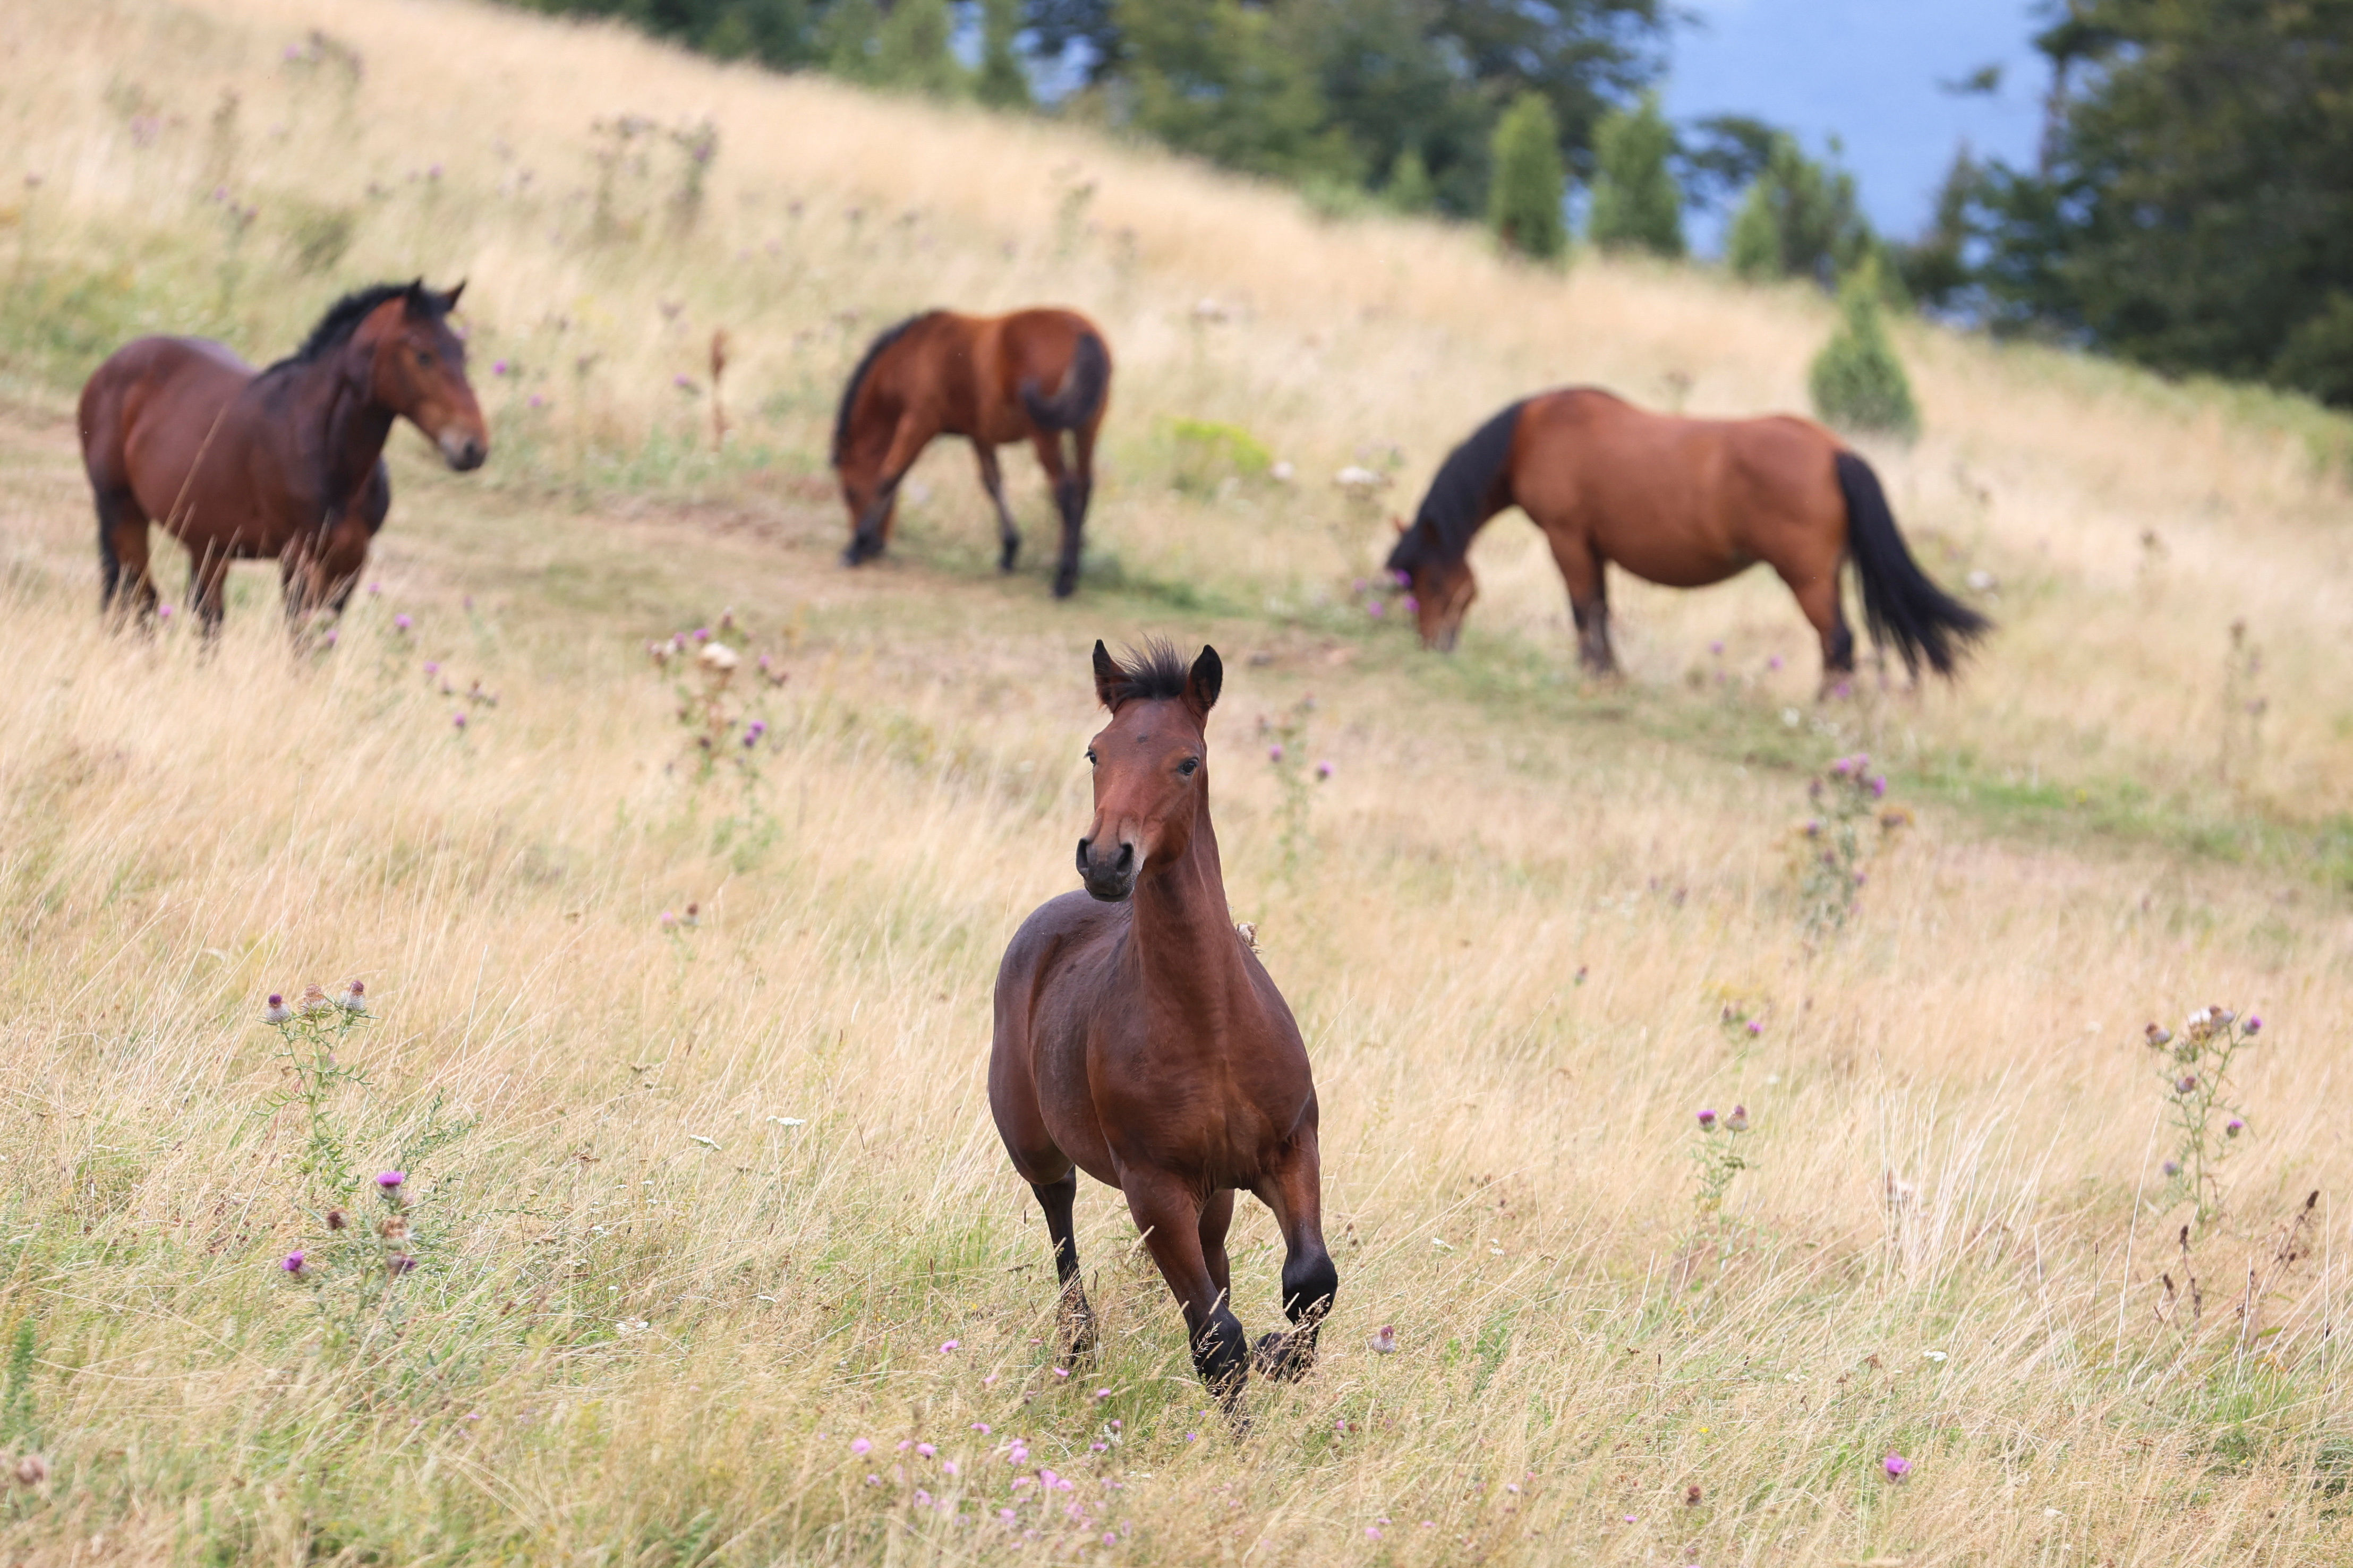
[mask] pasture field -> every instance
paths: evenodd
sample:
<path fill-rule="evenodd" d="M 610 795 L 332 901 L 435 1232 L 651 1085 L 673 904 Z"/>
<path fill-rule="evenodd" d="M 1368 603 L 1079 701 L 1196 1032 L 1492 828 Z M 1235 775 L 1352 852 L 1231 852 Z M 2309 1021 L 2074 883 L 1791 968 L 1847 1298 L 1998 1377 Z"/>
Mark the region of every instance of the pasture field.
<path fill-rule="evenodd" d="M 1623 682 L 1579 684 L 1556 575 L 1525 521 L 1501 519 L 1473 552 L 1484 591 L 1455 658 L 1427 657 L 1358 584 L 1449 445 L 1514 395 L 1573 380 L 1706 413 L 1798 407 L 1826 301 L 1587 257 L 1564 275 L 1515 268 L 1442 226 L 1345 218 L 1088 133 L 712 65 L 629 37 L 448 0 L 0 0 L 0 1546 L 14 1563 L 2308 1563 L 2353 1559 L 2353 1444 L 2342 1342 L 2353 888 L 2353 513 L 2347 425 L 2299 404 L 1903 327 L 1927 434 L 1872 455 L 1923 562 L 2002 623 L 1959 686 L 1815 702 L 1813 640 L 1783 589 L 1757 576 L 1698 595 L 1614 584 Z M 1227 658 L 1208 763 L 1229 890 L 1297 1011 L 1317 1068 L 1339 1303 L 1312 1378 L 1251 1388 L 1246 1440 L 1208 1411 L 1170 1302 L 1114 1194 L 1082 1186 L 1079 1237 L 1105 1342 L 1092 1365 L 1057 1376 L 1045 1231 L 995 1141 L 983 1092 L 991 980 L 1005 938 L 1035 902 L 1066 889 L 1087 810 L 1088 647 L 1160 634 Z M 207 657 L 178 616 L 148 640 L 103 636 L 71 396 L 109 347 L 142 330 L 214 332 L 259 361 L 285 350 L 343 287 L 459 275 L 493 456 L 462 477 L 396 436 L 394 516 L 334 647 L 290 656 L 269 568 L 237 570 L 226 637 Z M 935 449 L 907 499 L 892 558 L 851 574 L 823 453 L 839 380 L 874 331 L 916 308 L 1041 302 L 1095 314 L 1118 360 L 1086 582 L 1069 605 L 1047 598 L 1048 506 L 1026 455 L 1006 459 L 1030 552 L 1005 578 L 967 451 Z M 2179 1067 L 2141 1034 L 2216 1002 L 2264 1020 L 2233 1067 L 2220 1212 L 2200 1223 L 2168 1181 Z M 1860 749 L 1909 825 L 1864 818 L 1854 908 L 1810 880 L 1809 781 Z M 324 1064 L 262 1022 L 266 996 L 361 980 L 371 1009 Z M 1243 1321 L 1273 1326 L 1279 1249 L 1264 1210 L 1243 1204 L 1232 1252 Z M 322 1223 L 384 1168 L 406 1170 L 405 1240 Z M 647 645 L 702 626 L 744 657 L 727 683 Z M 725 330 L 727 444 L 714 451 L 709 342 Z M 1329 482 L 1348 465 L 1393 476 L 1370 501 Z"/>

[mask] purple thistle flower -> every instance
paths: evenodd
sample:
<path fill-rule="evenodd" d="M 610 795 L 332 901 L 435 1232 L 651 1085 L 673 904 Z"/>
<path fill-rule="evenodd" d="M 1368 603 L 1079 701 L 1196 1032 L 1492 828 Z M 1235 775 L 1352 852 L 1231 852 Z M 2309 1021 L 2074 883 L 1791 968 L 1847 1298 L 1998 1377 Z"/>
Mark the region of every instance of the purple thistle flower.
<path fill-rule="evenodd" d="M 1284 754 L 1284 749 L 1279 742 L 1270 746 L 1268 753 L 1269 761 L 1273 763 L 1279 763 L 1282 761 Z"/>
<path fill-rule="evenodd" d="M 405 613 L 399 613 L 394 618 L 394 626 L 396 630 L 405 634 L 412 629 L 413 622 L 411 616 Z"/>
<path fill-rule="evenodd" d="M 851 1453 L 862 1457 L 871 1451 L 872 1447 L 871 1441 L 864 1437 L 860 1437 L 852 1441 L 849 1446 Z"/>
<path fill-rule="evenodd" d="M 1763 1026 L 1760 1021 L 1751 1020 L 1746 1024 L 1746 1032 L 1753 1037 L 1761 1035 Z"/>
<path fill-rule="evenodd" d="M 1883 1469 L 1890 1481 L 1900 1483 L 1907 1478 L 1913 1467 L 1910 1461 L 1899 1454 L 1890 1452 L 1883 1461 Z"/>
<path fill-rule="evenodd" d="M 529 397 L 527 405 L 533 409 L 540 409 L 546 406 L 546 402 L 542 395 L 535 393 Z"/>
<path fill-rule="evenodd" d="M 1712 656 L 1721 657 L 1725 650 L 1725 644 L 1721 639 L 1710 641 L 1709 650 Z"/>
<path fill-rule="evenodd" d="M 422 666 L 423 672 L 429 676 L 438 675 L 441 667 L 438 661 L 427 660 Z"/>
<path fill-rule="evenodd" d="M 1871 792 L 1874 798 L 1883 798 L 1887 788 L 1887 782 L 1885 775 L 1873 775 L 1869 782 Z"/>
<path fill-rule="evenodd" d="M 944 1354 L 953 1352 L 960 1347 L 960 1341 L 952 1338 L 941 1344 L 939 1348 L 941 1353 Z"/>
<path fill-rule="evenodd" d="M 2181 1169 L 2180 1163 L 2177 1161 L 2169 1159 L 2161 1163 L 2161 1172 L 2168 1179 L 2178 1176 Z"/>
<path fill-rule="evenodd" d="M 468 716 L 463 710 L 453 713 L 452 720 L 453 726 L 458 731 L 462 731 L 467 728 L 469 721 Z"/>
<path fill-rule="evenodd" d="M 936 1453 L 935 1446 L 928 1442 L 923 1442 L 914 1445 L 914 1450 L 920 1457 L 927 1458 L 934 1457 Z"/>
<path fill-rule="evenodd" d="M 1416 595 L 1408 593 L 1401 598 L 1400 602 L 1405 611 L 1409 614 L 1417 614 L 1419 609 L 1419 601 Z"/>
<path fill-rule="evenodd" d="M 1697 1114 L 1698 1123 L 1704 1131 L 1713 1131 L 1717 1122 L 1717 1114 L 1713 1109 L 1702 1109 Z"/>
<path fill-rule="evenodd" d="M 1334 774 L 1335 771 L 1334 764 L 1327 760 L 1317 763 L 1316 774 L 1319 780 L 1329 780 Z"/>
<path fill-rule="evenodd" d="M 509 371 L 509 363 L 503 359 L 493 361 L 492 373 L 495 376 L 505 376 Z"/>
<path fill-rule="evenodd" d="M 1367 603 L 1366 607 L 1369 616 L 1376 619 L 1381 618 L 1385 612 L 1385 605 L 1383 602 L 1378 600 L 1374 600 Z"/>
<path fill-rule="evenodd" d="M 2245 1022 L 2243 1033 L 2251 1037 L 2259 1033 L 2262 1026 L 2261 1017 L 2251 1015 Z"/>
<path fill-rule="evenodd" d="M 1367 585 L 1366 580 L 1361 577 L 1354 580 L 1352 586 L 1352 593 L 1362 594 L 1366 591 Z"/>
<path fill-rule="evenodd" d="M 2178 1093 L 2186 1096 L 2194 1092 L 2198 1089 L 2199 1080 L 2195 1074 L 2185 1075 L 2176 1082 L 2175 1088 Z"/>
<path fill-rule="evenodd" d="M 413 1271 L 417 1265 L 417 1259 L 412 1256 L 405 1253 L 395 1255 L 388 1258 L 386 1266 L 389 1273 L 396 1277 Z"/>
<path fill-rule="evenodd" d="M 396 1192 L 405 1183 L 406 1179 L 405 1172 L 395 1170 L 381 1172 L 375 1181 L 382 1191 L 387 1194 Z"/>
<path fill-rule="evenodd" d="M 174 614 L 174 607 L 167 603 L 159 605 L 156 612 L 159 621 L 168 621 Z"/>
<path fill-rule="evenodd" d="M 2226 1122 L 2224 1130 L 2226 1137 L 2235 1138 L 2244 1131 L 2245 1124 L 2242 1119 L 2233 1116 Z"/>
<path fill-rule="evenodd" d="M 298 1249 L 286 1256 L 280 1264 L 284 1271 L 293 1274 L 300 1275 L 305 1268 L 306 1255 L 303 1251 Z"/>
<path fill-rule="evenodd" d="M 1783 660 L 1780 655 L 1774 655 L 1767 659 L 1767 669 L 1778 671 L 1782 668 Z"/>
<path fill-rule="evenodd" d="M 1412 577 L 1410 572 L 1401 569 L 1394 571 L 1391 574 L 1396 585 L 1401 588 L 1411 586 Z"/>

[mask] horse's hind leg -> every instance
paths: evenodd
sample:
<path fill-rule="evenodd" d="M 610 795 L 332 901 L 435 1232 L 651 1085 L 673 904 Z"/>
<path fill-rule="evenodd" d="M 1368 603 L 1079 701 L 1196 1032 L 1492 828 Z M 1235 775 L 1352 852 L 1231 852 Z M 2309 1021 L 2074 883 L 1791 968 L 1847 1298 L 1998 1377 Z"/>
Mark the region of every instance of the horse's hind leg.
<path fill-rule="evenodd" d="M 226 552 L 209 548 L 191 553 L 190 603 L 206 643 L 217 640 L 225 616 L 225 585 L 229 559 Z"/>
<path fill-rule="evenodd" d="M 976 437 L 974 443 L 981 480 L 995 508 L 1000 529 L 1000 571 L 1010 574 L 1014 569 L 1021 541 L 1021 537 L 1003 495 L 1001 469 L 993 446 Z"/>
<path fill-rule="evenodd" d="M 1293 1150 L 1290 1160 L 1255 1189 L 1275 1215 L 1286 1246 L 1286 1259 L 1281 1277 L 1285 1311 L 1294 1327 L 1288 1334 L 1268 1334 L 1261 1340 L 1253 1358 L 1262 1374 L 1289 1379 L 1303 1375 L 1313 1366 L 1321 1322 L 1332 1308 L 1338 1284 L 1337 1273 L 1320 1230 L 1320 1152 L 1312 1135 Z"/>
<path fill-rule="evenodd" d="M 1056 597 L 1069 597 L 1076 589 L 1082 563 L 1083 524 L 1091 498 L 1092 432 L 1082 430 L 1071 433 L 1071 457 L 1064 458 L 1061 432 L 1043 428 L 1037 430 L 1031 442 L 1052 489 L 1062 533 L 1052 590 Z"/>
<path fill-rule="evenodd" d="M 1826 566 L 1812 563 L 1810 570 L 1777 562 L 1774 568 L 1790 590 L 1820 640 L 1823 663 L 1822 694 L 1832 695 L 1851 679 L 1854 669 L 1853 638 L 1843 615 L 1839 560 L 1834 556 Z"/>
<path fill-rule="evenodd" d="M 1161 1273 L 1179 1301 L 1197 1372 L 1239 1422 L 1239 1402 L 1247 1380 L 1249 1352 L 1246 1331 L 1230 1310 L 1229 1297 L 1213 1278 L 1202 1245 L 1202 1207 L 1187 1184 L 1170 1173 L 1133 1169 L 1124 1173 L 1124 1188 L 1132 1214 Z"/>
<path fill-rule="evenodd" d="M 1092 1353 L 1095 1341 L 1094 1321 L 1083 1290 L 1075 1243 L 1072 1212 L 1076 1187 L 1076 1171 L 1067 1170 L 1058 1182 L 1031 1184 L 1031 1189 L 1044 1213 L 1053 1248 L 1060 1296 L 1058 1327 L 1062 1339 L 1062 1365 L 1070 1366 Z"/>
<path fill-rule="evenodd" d="M 127 486 L 101 490 L 96 495 L 102 616 L 115 627 L 133 617 L 143 627 L 154 610 L 157 597 L 150 574 L 149 535 L 150 522 Z"/>

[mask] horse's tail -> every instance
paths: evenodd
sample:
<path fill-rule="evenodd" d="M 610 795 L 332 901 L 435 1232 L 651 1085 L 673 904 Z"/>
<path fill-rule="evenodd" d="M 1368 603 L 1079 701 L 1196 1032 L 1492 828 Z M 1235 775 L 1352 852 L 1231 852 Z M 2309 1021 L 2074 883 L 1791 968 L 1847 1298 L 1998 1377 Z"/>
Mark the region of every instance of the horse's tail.
<path fill-rule="evenodd" d="M 1848 513 L 1848 549 L 1856 568 L 1868 625 L 1881 645 L 1893 644 L 1914 674 L 1923 658 L 1939 676 L 1952 677 L 1967 647 L 1992 627 L 1987 618 L 1948 595 L 1924 573 L 1904 542 L 1875 472 L 1861 457 L 1841 449 L 1835 457 L 1836 472 Z"/>
<path fill-rule="evenodd" d="M 1024 381 L 1019 389 L 1021 399 L 1033 422 L 1041 429 L 1051 431 L 1079 430 L 1087 425 L 1101 409 L 1109 386 L 1110 363 L 1106 347 L 1099 335 L 1090 330 L 1079 335 L 1059 391 L 1050 395 L 1040 392 L 1032 382 Z"/>

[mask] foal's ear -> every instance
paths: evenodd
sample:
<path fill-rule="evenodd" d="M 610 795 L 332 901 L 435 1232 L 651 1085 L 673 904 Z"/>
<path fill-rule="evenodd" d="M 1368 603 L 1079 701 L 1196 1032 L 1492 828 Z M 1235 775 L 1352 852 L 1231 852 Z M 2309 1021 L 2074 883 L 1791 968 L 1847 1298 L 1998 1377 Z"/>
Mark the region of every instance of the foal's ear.
<path fill-rule="evenodd" d="M 441 310 L 445 312 L 455 309 L 466 287 L 466 280 L 462 279 L 455 286 L 440 298 Z"/>
<path fill-rule="evenodd" d="M 1214 647 L 1206 646 L 1188 671 L 1183 700 L 1204 721 L 1218 700 L 1222 686 L 1222 663 Z"/>
<path fill-rule="evenodd" d="M 1115 712 L 1119 697 L 1124 694 L 1127 679 L 1125 673 L 1109 653 L 1103 642 L 1099 638 L 1092 651 L 1092 667 L 1098 700 L 1106 708 Z"/>

